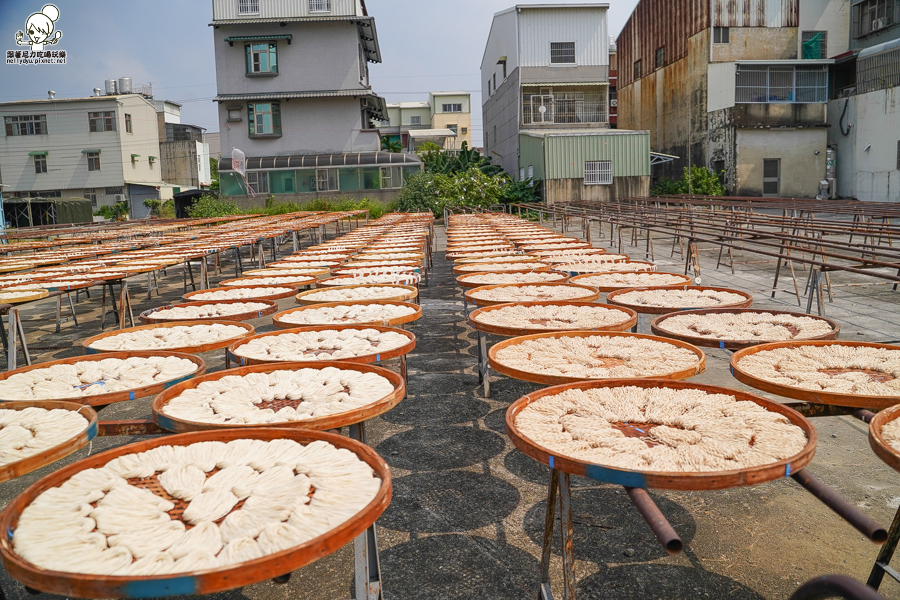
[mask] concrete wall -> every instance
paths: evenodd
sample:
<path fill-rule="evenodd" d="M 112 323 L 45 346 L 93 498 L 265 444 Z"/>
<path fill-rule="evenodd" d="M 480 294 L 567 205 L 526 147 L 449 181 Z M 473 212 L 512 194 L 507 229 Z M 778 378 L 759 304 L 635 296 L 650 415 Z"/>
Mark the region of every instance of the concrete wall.
<path fill-rule="evenodd" d="M 850 0 L 803 0 L 800 5 L 799 26 L 799 31 L 827 31 L 827 57 L 833 57 L 843 53 L 849 49 L 850 32 Z"/>
<path fill-rule="evenodd" d="M 435 129 L 446 129 L 450 125 L 455 125 L 458 133 L 457 138 L 446 138 L 444 148 L 451 148 L 460 149 L 463 142 L 468 142 L 468 147 L 472 148 L 472 135 L 471 114 L 464 112 L 462 113 L 437 113 L 433 115 L 432 127 Z M 462 130 L 465 129 L 465 134 Z"/>
<path fill-rule="evenodd" d="M 741 60 L 760 60 L 797 59 L 799 50 L 798 31 L 795 27 L 766 28 L 762 27 L 730 27 L 730 44 L 712 44 L 712 62 L 731 62 Z"/>
<path fill-rule="evenodd" d="M 317 99 L 297 99 L 281 102 L 282 138 L 251 138 L 249 134 L 246 103 L 239 103 L 243 108 L 241 122 L 227 122 L 227 109 L 236 103 L 219 102 L 221 147 L 226 149 L 239 148 L 249 157 L 285 154 L 302 154 L 376 151 L 380 149 L 380 140 L 376 130 L 362 130 L 362 114 L 359 100 L 354 98 L 321 98 Z"/>
<path fill-rule="evenodd" d="M 519 59 L 517 19 L 515 7 L 495 15 L 492 22 L 481 65 L 481 81 L 482 91 L 481 98 L 484 105 L 489 97 L 488 88 L 488 82 L 496 75 L 498 89 L 503 79 L 503 67 L 497 61 L 503 56 L 507 56 L 506 69 L 507 78 L 519 68 Z"/>
<path fill-rule="evenodd" d="M 512 174 L 517 172 L 518 166 L 519 99 L 519 70 L 515 69 L 493 95 L 487 99 L 483 106 L 483 115 L 485 148 L 493 163 L 502 167 L 506 173 Z"/>
<path fill-rule="evenodd" d="M 399 194 L 400 189 L 384 189 L 378 190 L 343 191 L 339 192 L 320 192 L 285 194 L 276 195 L 277 203 L 288 203 L 293 202 L 297 203 L 308 202 L 315 199 L 349 199 L 358 200 L 367 199 L 372 201 L 386 204 L 395 200 Z M 254 197 L 246 196 L 228 196 L 228 200 L 235 202 L 243 209 L 263 207 L 268 194 L 260 194 Z"/>
<path fill-rule="evenodd" d="M 623 198 L 649 196 L 650 176 L 632 176 L 630 177 L 615 177 L 612 185 L 584 185 L 584 179 L 565 179 L 545 180 L 542 184 L 545 203 L 558 203 L 580 201 L 606 201 Z"/>
<path fill-rule="evenodd" d="M 831 102 L 828 106 L 829 122 L 828 143 L 837 150 L 837 192 L 840 197 L 853 197 L 865 201 L 900 202 L 900 172 L 897 168 L 900 139 L 900 86 Z M 839 119 L 847 102 L 847 109 L 842 123 Z M 865 147 L 870 144 L 871 148 L 866 152 Z M 843 135 L 843 131 L 848 131 L 848 135 Z"/>
<path fill-rule="evenodd" d="M 793 130 L 761 129 L 737 129 L 735 145 L 737 154 L 736 181 L 735 194 L 743 196 L 761 196 L 763 187 L 763 159 L 781 159 L 781 183 L 779 196 L 783 197 L 814 198 L 817 194 L 819 182 L 824 179 L 827 144 L 827 133 L 825 127 Z"/>
<path fill-rule="evenodd" d="M 823 103 L 774 103 L 770 104 L 758 103 L 751 104 L 736 104 L 733 109 L 734 113 L 734 121 L 737 126 L 746 128 L 759 127 L 820 127 L 825 126 L 827 105 Z"/>

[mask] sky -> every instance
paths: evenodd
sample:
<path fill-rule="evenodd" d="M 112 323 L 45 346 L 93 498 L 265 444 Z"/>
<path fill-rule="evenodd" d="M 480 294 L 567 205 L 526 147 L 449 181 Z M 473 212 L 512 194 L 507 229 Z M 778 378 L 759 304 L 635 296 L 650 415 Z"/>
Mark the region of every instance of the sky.
<path fill-rule="evenodd" d="M 66 65 L 0 65 L 0 102 L 47 97 L 48 90 L 55 90 L 58 98 L 88 96 L 108 78 L 131 77 L 135 83 L 152 83 L 154 97 L 183 103 L 181 121 L 218 132 L 217 111 L 212 100 L 216 92 L 210 0 L 55 0 L 60 12 L 55 28 L 64 35 L 52 49 L 66 49 L 68 56 Z M 372 88 L 389 102 L 427 100 L 428 91 L 463 90 L 472 92 L 474 146 L 483 144 L 479 68 L 493 14 L 513 5 L 510 0 L 366 0 L 368 11 L 375 19 L 384 63 L 370 65 Z M 0 51 L 23 49 L 15 43 L 15 31 L 24 30 L 27 16 L 41 10 L 47 0 L 0 0 Z M 638 0 L 609 0 L 610 35 L 617 36 Z M 543 0 L 542 4 L 562 4 L 562 0 Z"/>

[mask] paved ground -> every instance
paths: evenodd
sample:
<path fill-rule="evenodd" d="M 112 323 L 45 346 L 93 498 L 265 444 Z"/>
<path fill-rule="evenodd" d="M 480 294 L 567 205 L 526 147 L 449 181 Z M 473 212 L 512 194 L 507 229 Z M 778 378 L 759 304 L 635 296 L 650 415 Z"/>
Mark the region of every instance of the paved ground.
<path fill-rule="evenodd" d="M 422 290 L 423 319 L 410 327 L 419 340 L 410 360 L 409 398 L 369 427 L 369 442 L 390 464 L 394 480 L 393 502 L 378 523 L 386 598 L 408 600 L 455 599 L 516 600 L 535 597 L 548 469 L 513 449 L 503 430 L 504 412 L 511 402 L 538 386 L 492 375 L 492 399 L 483 399 L 475 372 L 475 333 L 465 325 L 461 295 L 441 252 L 437 254 L 430 285 Z M 650 492 L 686 543 L 683 554 L 667 556 L 620 488 L 577 479 L 574 494 L 576 569 L 580 599 L 787 598 L 798 584 L 822 573 L 841 573 L 865 580 L 878 549 L 792 481 L 784 480 L 750 488 L 715 492 Z M 900 475 L 884 466 L 868 448 L 865 425 L 851 418 L 816 419 L 820 442 L 811 470 L 874 518 L 887 525 L 900 503 Z M 889 286 L 835 287 L 835 303 L 826 305 L 826 316 L 839 320 L 845 340 L 900 340 L 900 326 L 896 322 L 898 296 Z M 352 596 L 352 546 L 297 572 L 286 586 L 267 582 L 218 596 L 223 598 L 341 600 Z M 735 256 L 737 273 L 715 268 L 715 251 L 702 251 L 703 285 L 720 285 L 754 292 L 757 307 L 796 309 L 796 299 L 784 292 L 769 300 L 774 263 L 761 263 L 759 258 Z M 69 322 L 60 334 L 53 334 L 52 301 L 28 309 L 26 327 L 35 357 L 41 361 L 79 354 L 78 342 L 98 330 L 98 314 L 84 312 L 97 301 L 78 305 L 86 320 L 77 329 Z M 709 350 L 706 372 L 692 381 L 748 389 L 729 376 L 727 352 Z M 149 399 L 117 405 L 103 412 L 105 418 L 136 418 L 148 415 Z M 0 502 L 5 504 L 47 469 L 0 486 Z M 679 272 L 681 262 L 658 240 L 655 259 L 661 270 Z M 182 294 L 180 273 L 172 272 L 163 289 L 162 301 L 176 300 Z M 3 574 L 0 583 L 9 598 L 29 598 L 23 588 Z M 95 441 L 92 452 L 133 440 L 117 438 Z M 223 368 L 220 351 L 205 355 L 210 371 Z M 900 587 L 888 581 L 881 590 L 888 598 L 900 598 Z M 146 309 L 163 303 L 144 294 L 136 306 Z M 864 280 L 836 274 L 831 278 L 834 285 Z M 270 317 L 251 322 L 261 331 L 272 330 Z M 640 260 L 643 250 L 626 246 L 625 251 Z M 555 556 L 552 574 L 559 581 L 559 560 Z M 282 309 L 294 306 L 292 299 L 279 301 Z M 780 287 L 793 290 L 789 279 Z M 806 275 L 798 271 L 801 287 Z"/>

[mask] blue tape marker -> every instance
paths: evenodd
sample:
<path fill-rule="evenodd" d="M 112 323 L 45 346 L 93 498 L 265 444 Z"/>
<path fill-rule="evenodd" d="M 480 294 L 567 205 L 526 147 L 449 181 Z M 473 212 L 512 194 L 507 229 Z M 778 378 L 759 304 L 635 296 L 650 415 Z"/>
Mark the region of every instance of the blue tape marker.
<path fill-rule="evenodd" d="M 724 341 L 720 341 L 719 345 L 720 349 L 725 349 L 725 345 Z"/>
<path fill-rule="evenodd" d="M 89 441 L 96 437 L 99 431 L 99 422 L 95 422 L 90 424 L 86 432 Z"/>
<path fill-rule="evenodd" d="M 376 357 L 376 362 L 380 362 L 380 354 L 377 354 Z"/>
<path fill-rule="evenodd" d="M 14 534 L 14 530 L 10 527 L 8 527 L 7 530 L 7 537 L 10 542 L 13 538 Z"/>
<path fill-rule="evenodd" d="M 258 318 L 261 318 L 262 316 L 261 311 L 258 311 Z"/>
<path fill-rule="evenodd" d="M 129 398 L 130 400 L 134 400 L 135 399 L 135 395 L 134 391 L 130 391 L 129 394 Z"/>
<path fill-rule="evenodd" d="M 730 367 L 730 371 L 733 377 L 735 375 L 735 371 L 733 367 Z"/>
<path fill-rule="evenodd" d="M 587 469 L 586 476 L 597 481 L 613 483 L 627 487 L 646 488 L 646 481 L 644 475 L 640 473 L 624 471 L 603 467 L 596 465 L 587 465 Z"/>
<path fill-rule="evenodd" d="M 554 456 L 550 455 L 549 458 L 549 465 L 551 468 L 555 468 L 555 460 Z"/>
<path fill-rule="evenodd" d="M 196 579 L 190 575 L 185 577 L 177 577 L 169 579 L 157 579 L 133 581 L 126 584 L 125 589 L 125 597 L 132 598 L 149 598 L 192 594 L 196 593 Z"/>
<path fill-rule="evenodd" d="M 791 475 L 791 466 L 789 462 L 786 466 L 785 472 L 785 476 L 788 477 Z"/>

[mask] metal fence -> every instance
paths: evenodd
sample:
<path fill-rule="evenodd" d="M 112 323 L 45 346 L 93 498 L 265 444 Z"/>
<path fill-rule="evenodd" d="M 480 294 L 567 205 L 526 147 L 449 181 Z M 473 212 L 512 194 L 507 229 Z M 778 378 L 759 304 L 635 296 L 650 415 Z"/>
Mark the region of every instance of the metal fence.
<path fill-rule="evenodd" d="M 560 90 L 549 88 L 526 88 L 522 96 L 523 108 L 523 125 L 538 124 L 562 124 L 603 123 L 608 122 L 608 101 L 606 89 L 591 92 L 581 91 Z"/>

